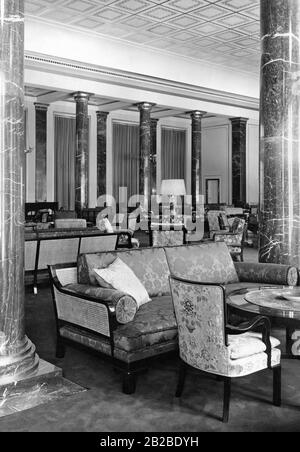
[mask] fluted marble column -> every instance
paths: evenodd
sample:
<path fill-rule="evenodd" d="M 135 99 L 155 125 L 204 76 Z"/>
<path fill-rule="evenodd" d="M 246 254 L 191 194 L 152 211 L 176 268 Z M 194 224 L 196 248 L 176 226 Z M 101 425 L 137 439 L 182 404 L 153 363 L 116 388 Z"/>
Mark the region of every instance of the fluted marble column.
<path fill-rule="evenodd" d="M 236 207 L 245 206 L 246 202 L 246 158 L 247 136 L 247 118 L 231 118 L 230 120 L 232 124 L 232 202 Z"/>
<path fill-rule="evenodd" d="M 49 104 L 35 103 L 36 117 L 36 202 L 43 202 L 47 201 L 47 116 Z"/>
<path fill-rule="evenodd" d="M 140 112 L 140 164 L 139 181 L 139 185 L 140 195 L 144 195 L 145 202 L 144 206 L 147 211 L 150 207 L 151 195 L 151 111 L 154 105 L 155 104 L 145 102 L 138 104 L 138 108 Z"/>
<path fill-rule="evenodd" d="M 101 196 L 106 194 L 106 178 L 107 156 L 107 118 L 109 114 L 108 112 L 103 112 L 99 111 L 95 114 L 97 114 L 97 197 Z"/>
<path fill-rule="evenodd" d="M 282 264 L 293 264 L 300 268 L 300 146 L 299 137 L 300 103 L 299 75 L 300 61 L 300 0 L 261 0 L 261 28 L 262 50 L 261 85 L 261 137 L 260 160 L 261 187 L 260 194 L 261 211 L 260 238 L 260 261 Z"/>
<path fill-rule="evenodd" d="M 156 195 L 157 193 L 157 133 L 158 119 L 151 119 L 151 150 L 150 154 L 151 176 L 151 195 Z"/>
<path fill-rule="evenodd" d="M 193 210 L 196 210 L 197 200 L 198 196 L 203 194 L 202 183 L 202 121 L 203 117 L 206 113 L 202 111 L 194 111 L 190 113 L 192 121 L 192 171 L 191 178 L 192 202 Z"/>
<path fill-rule="evenodd" d="M 80 218 L 82 210 L 88 207 L 88 167 L 89 145 L 89 129 L 88 106 L 90 95 L 91 94 L 80 92 L 74 94 L 74 98 L 76 103 L 76 143 L 75 166 L 75 210 Z"/>
<path fill-rule="evenodd" d="M 35 348 L 25 335 L 24 302 L 24 168 L 25 164 L 24 121 L 24 62 L 24 0 L 7 0 L 0 3 L 0 151 L 0 386 L 7 384 L 33 372 L 38 366 L 38 358 L 35 352 Z"/>

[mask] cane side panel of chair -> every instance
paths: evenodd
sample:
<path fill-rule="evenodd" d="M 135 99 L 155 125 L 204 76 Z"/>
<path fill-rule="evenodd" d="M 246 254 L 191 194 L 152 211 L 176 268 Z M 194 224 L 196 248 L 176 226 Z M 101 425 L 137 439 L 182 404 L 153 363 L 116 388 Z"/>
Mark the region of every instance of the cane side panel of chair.
<path fill-rule="evenodd" d="M 75 265 L 74 267 L 58 269 L 55 270 L 56 275 L 59 281 L 62 286 L 65 286 L 69 284 L 76 284 L 77 282 L 77 268 Z"/>
<path fill-rule="evenodd" d="M 42 240 L 40 244 L 39 265 L 39 270 L 46 269 L 50 265 L 62 264 L 66 262 L 75 262 L 77 261 L 79 242 L 79 238 L 71 238 L 69 239 L 65 239 L 62 241 L 61 239 L 47 240 Z"/>
<path fill-rule="evenodd" d="M 96 332 L 108 337 L 110 337 L 110 333 L 109 314 L 105 305 L 62 293 L 54 287 L 54 293 L 58 319 Z"/>

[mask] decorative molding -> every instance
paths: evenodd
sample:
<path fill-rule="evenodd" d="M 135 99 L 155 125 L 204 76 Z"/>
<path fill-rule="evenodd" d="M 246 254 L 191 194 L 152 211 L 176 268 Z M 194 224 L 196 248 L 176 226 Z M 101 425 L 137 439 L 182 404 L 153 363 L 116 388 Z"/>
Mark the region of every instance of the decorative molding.
<path fill-rule="evenodd" d="M 47 111 L 49 107 L 49 104 L 48 104 L 37 102 L 38 103 L 34 103 L 36 111 L 37 110 L 38 112 L 38 110 L 41 111 Z"/>
<path fill-rule="evenodd" d="M 145 89 L 151 92 L 155 92 L 202 101 L 249 109 L 250 110 L 259 111 L 259 99 L 242 95 L 210 89 L 194 85 L 187 84 L 130 72 L 106 68 L 96 65 L 85 64 L 74 61 L 33 52 L 25 52 L 25 68 L 40 71 L 50 72 L 69 76 L 118 85 L 126 87 L 140 88 Z"/>

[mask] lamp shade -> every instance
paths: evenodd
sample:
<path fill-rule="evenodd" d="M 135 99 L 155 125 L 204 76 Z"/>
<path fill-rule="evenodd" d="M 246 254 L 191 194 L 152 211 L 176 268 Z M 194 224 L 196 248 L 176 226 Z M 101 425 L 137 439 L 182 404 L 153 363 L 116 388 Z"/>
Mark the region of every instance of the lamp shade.
<path fill-rule="evenodd" d="M 183 179 L 171 179 L 167 180 L 163 180 L 161 186 L 161 195 L 174 196 L 184 196 L 186 195 L 186 191 L 185 182 Z"/>

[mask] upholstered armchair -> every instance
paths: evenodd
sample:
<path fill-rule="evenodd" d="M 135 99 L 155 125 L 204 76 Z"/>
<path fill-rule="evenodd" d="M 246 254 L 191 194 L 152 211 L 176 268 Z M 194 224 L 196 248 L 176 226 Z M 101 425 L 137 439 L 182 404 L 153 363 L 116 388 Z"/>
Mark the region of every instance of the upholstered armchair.
<path fill-rule="evenodd" d="M 230 230 L 230 225 L 228 221 L 228 217 L 224 211 L 216 211 L 212 210 L 207 212 L 207 216 L 209 227 L 209 234 L 210 238 L 213 238 L 214 234 L 218 232 L 229 232 Z"/>
<path fill-rule="evenodd" d="M 243 263 L 243 254 L 244 244 L 246 232 L 246 223 L 244 219 L 238 218 L 234 218 L 230 231 L 221 231 L 213 233 L 213 240 L 216 242 L 221 242 L 221 241 L 226 243 L 230 252 L 230 253 L 234 260 L 238 259 Z"/>
<path fill-rule="evenodd" d="M 224 381 L 224 393 L 223 422 L 228 422 L 231 390 L 231 378 L 243 377 L 269 368 L 273 370 L 273 402 L 276 407 L 281 405 L 281 368 L 280 363 L 281 353 L 277 346 L 281 344 L 277 339 L 270 337 L 270 320 L 265 317 L 258 317 L 249 323 L 244 323 L 238 327 L 229 325 L 227 321 L 225 290 L 223 286 L 215 284 L 205 284 L 197 282 L 191 282 L 170 276 L 170 283 L 172 296 L 178 328 L 180 357 L 181 363 L 178 386 L 176 396 L 180 397 L 183 391 L 187 368 L 191 367 L 203 372 L 221 377 Z M 255 332 L 258 328 L 262 328 L 262 334 Z"/>

